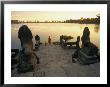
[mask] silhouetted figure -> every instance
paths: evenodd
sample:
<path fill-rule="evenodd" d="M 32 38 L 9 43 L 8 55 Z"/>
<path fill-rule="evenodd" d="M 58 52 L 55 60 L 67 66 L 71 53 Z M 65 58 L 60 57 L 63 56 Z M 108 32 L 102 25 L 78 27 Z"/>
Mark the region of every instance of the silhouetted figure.
<path fill-rule="evenodd" d="M 83 31 L 83 34 L 81 39 L 82 41 L 82 47 L 88 46 L 90 42 L 90 32 L 88 27 L 85 27 Z"/>
<path fill-rule="evenodd" d="M 100 55 L 98 53 L 98 47 L 94 44 L 90 42 L 90 32 L 88 27 L 85 27 L 83 31 L 83 34 L 81 39 L 82 41 L 82 48 L 76 50 L 74 54 L 72 56 L 72 61 L 75 62 L 74 59 L 75 58 L 77 58 L 81 64 L 89 64 L 97 62 L 99 59 L 100 61 Z M 80 37 L 77 37 L 77 41 L 79 38 Z"/>
<path fill-rule="evenodd" d="M 25 50 L 23 49 L 27 50 L 25 49 L 28 44 L 30 48 L 31 51 L 33 49 L 33 45 L 32 38 L 33 38 L 32 34 L 30 30 L 27 26 L 28 25 L 24 25 L 20 27 L 18 33 L 18 38 L 20 39 L 21 43 L 22 50 Z M 28 48 L 28 50 L 29 50 L 29 49 Z"/>
<path fill-rule="evenodd" d="M 21 42 L 22 52 L 21 50 L 19 54 L 18 58 L 19 56 L 18 61 L 18 71 L 21 72 L 26 72 L 31 70 L 35 70 L 37 62 L 38 63 L 39 63 L 39 59 L 35 53 L 33 51 L 33 43 L 32 38 L 33 38 L 32 34 L 30 30 L 27 26 L 28 25 L 24 25 L 20 27 L 18 33 L 18 38 L 19 38 Z"/>
<path fill-rule="evenodd" d="M 51 43 L 51 39 L 49 35 L 48 42 L 50 45 Z"/>
<path fill-rule="evenodd" d="M 35 37 L 36 45 L 35 43 L 35 47 L 37 50 L 40 45 L 40 38 L 37 34 Z"/>
<path fill-rule="evenodd" d="M 40 41 L 40 37 L 37 35 L 36 34 L 35 39 L 36 41 Z"/>
<path fill-rule="evenodd" d="M 98 52 L 98 47 L 94 44 L 90 42 L 90 32 L 88 27 L 85 27 L 83 33 L 81 40 L 82 40 L 82 47 L 79 52 L 78 55 L 79 59 L 81 60 L 83 64 L 89 64 L 97 62 L 98 58 L 98 54 L 97 56 Z"/>

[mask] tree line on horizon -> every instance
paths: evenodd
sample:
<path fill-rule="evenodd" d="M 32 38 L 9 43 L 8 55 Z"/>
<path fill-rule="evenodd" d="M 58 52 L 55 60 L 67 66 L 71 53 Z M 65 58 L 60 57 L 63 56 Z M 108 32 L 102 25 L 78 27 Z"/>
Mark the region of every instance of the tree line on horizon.
<path fill-rule="evenodd" d="M 76 20 L 71 19 L 63 21 L 46 21 L 42 22 L 38 21 L 23 21 L 15 20 L 11 20 L 11 24 L 25 23 L 74 23 L 87 24 L 100 24 L 100 14 L 96 15 L 96 18 L 85 18 L 81 17 L 80 19 L 76 19 Z"/>

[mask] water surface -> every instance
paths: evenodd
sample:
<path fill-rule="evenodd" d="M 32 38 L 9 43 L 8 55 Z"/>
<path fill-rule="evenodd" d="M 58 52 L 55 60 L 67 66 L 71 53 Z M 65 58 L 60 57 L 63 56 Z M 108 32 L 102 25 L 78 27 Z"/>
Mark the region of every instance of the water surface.
<path fill-rule="evenodd" d="M 95 44 L 96 46 L 100 47 L 100 29 L 99 25 L 95 24 L 85 24 L 69 23 L 25 23 L 30 29 L 33 35 L 33 41 L 35 45 L 35 38 L 34 38 L 37 33 L 40 37 L 42 43 L 46 42 L 45 41 L 47 42 L 48 38 L 48 36 L 50 36 L 52 40 L 52 42 L 56 41 L 60 41 L 59 40 L 60 35 L 69 35 L 74 37 L 75 38 L 70 41 L 76 41 L 77 36 L 80 36 L 81 37 L 83 33 L 84 27 L 88 27 L 90 31 L 90 38 L 91 42 Z M 20 49 L 21 47 L 20 41 L 18 37 L 18 32 L 19 28 L 24 24 L 12 24 L 11 27 L 11 48 L 13 49 L 17 48 L 15 49 Z M 81 45 L 81 42 L 80 43 Z"/>

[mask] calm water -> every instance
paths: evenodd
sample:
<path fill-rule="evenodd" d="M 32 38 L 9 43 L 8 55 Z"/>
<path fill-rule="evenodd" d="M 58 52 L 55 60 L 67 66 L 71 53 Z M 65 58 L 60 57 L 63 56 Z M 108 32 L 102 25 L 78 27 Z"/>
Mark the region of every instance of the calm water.
<path fill-rule="evenodd" d="M 42 41 L 44 44 L 45 40 L 47 43 L 48 37 L 49 36 L 51 36 L 53 42 L 54 41 L 59 41 L 60 34 L 61 35 L 69 35 L 74 37 L 75 38 L 70 41 L 76 41 L 77 36 L 80 36 L 81 38 L 83 31 L 84 27 L 89 27 L 90 33 L 90 38 L 91 42 L 98 46 L 99 48 L 100 46 L 100 29 L 99 25 L 93 24 L 85 24 L 69 23 L 26 23 L 30 29 L 33 35 L 33 36 L 34 38 L 36 34 L 38 34 L 40 36 L 41 40 L 41 43 Z M 21 48 L 20 41 L 18 38 L 18 31 L 21 25 L 24 25 L 22 24 L 12 24 L 11 27 L 12 31 L 11 29 L 11 47 L 12 49 L 17 48 L 18 50 L 18 48 L 20 49 Z M 35 44 L 35 37 L 34 39 L 33 37 L 33 41 Z"/>

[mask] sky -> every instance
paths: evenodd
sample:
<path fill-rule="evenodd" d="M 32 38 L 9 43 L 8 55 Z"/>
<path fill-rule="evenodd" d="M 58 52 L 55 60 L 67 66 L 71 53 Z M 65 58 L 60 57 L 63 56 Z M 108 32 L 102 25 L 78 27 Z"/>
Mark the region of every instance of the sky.
<path fill-rule="evenodd" d="M 83 12 L 79 11 L 12 11 L 11 14 L 11 20 L 15 20 L 26 21 L 56 21 L 54 20 L 63 21 L 69 19 L 80 19 L 81 17 L 86 18 L 95 18 L 97 14 L 101 14 L 97 11 L 81 11 Z"/>

